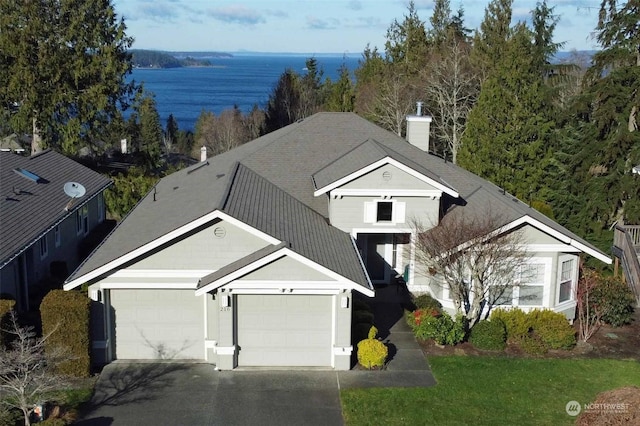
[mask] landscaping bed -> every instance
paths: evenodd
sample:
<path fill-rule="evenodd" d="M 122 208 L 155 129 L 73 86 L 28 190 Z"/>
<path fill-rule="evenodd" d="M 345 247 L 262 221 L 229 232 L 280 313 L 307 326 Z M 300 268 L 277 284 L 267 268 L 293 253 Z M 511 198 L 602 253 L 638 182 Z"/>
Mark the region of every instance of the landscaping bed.
<path fill-rule="evenodd" d="M 579 342 L 572 350 L 549 350 L 546 354 L 540 356 L 546 358 L 607 358 L 623 360 L 633 360 L 640 361 L 640 309 L 634 313 L 634 319 L 630 324 L 619 327 L 615 327 L 605 324 L 591 337 L 587 343 Z M 471 344 L 466 342 L 453 346 L 445 346 L 437 345 L 430 339 L 429 341 L 418 341 L 426 356 L 461 355 L 471 355 L 475 356 L 492 355 L 502 355 L 508 357 L 528 357 L 516 344 L 508 344 L 504 352 L 485 351 L 476 348 Z"/>

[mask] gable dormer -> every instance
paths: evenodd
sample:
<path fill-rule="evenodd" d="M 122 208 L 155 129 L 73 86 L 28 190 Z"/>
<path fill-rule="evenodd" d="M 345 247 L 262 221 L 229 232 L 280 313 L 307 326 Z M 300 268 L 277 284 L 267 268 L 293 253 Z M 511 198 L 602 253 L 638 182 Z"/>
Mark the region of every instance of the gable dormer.
<path fill-rule="evenodd" d="M 314 174 L 315 196 L 327 195 L 329 204 L 329 218 L 332 225 L 348 232 L 370 228 L 379 231 L 386 228 L 390 231 L 406 231 L 410 226 L 410 221 L 416 219 L 425 224 L 437 225 L 443 192 L 457 199 L 458 193 L 437 176 L 419 165 L 372 140 L 368 140 L 351 151 Z"/>

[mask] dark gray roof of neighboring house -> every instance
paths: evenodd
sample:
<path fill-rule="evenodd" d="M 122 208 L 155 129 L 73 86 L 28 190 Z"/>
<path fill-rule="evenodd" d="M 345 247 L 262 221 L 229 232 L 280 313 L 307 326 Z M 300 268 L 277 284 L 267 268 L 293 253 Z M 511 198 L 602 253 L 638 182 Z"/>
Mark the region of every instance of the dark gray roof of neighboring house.
<path fill-rule="evenodd" d="M 417 148 L 391 132 L 385 130 L 353 113 L 319 113 L 232 150 L 163 178 L 79 269 L 71 276 L 74 280 L 200 217 L 219 209 L 281 240 L 292 243 L 298 252 L 334 270 L 333 260 L 327 257 L 327 252 L 314 245 L 313 240 L 320 241 L 332 232 L 341 232 L 325 224 L 328 234 L 316 235 L 304 227 L 311 223 L 319 230 L 319 223 L 329 217 L 327 196 L 313 196 L 317 184 L 333 181 L 356 171 L 355 167 L 366 165 L 388 156 L 456 191 L 469 212 L 485 211 L 490 207 L 499 208 L 506 224 L 527 215 L 595 250 L 593 246 L 524 203 L 512 201 L 513 196 L 504 193 L 495 185 L 451 163 Z M 349 277 L 357 278 L 358 273 L 345 265 L 338 267 Z M 265 206 L 256 210 L 255 203 Z M 351 262 L 353 258 L 345 257 L 345 262 Z M 366 147 L 371 147 L 372 151 L 366 153 Z M 278 215 L 271 210 L 280 209 Z"/>
<path fill-rule="evenodd" d="M 26 248 L 37 241 L 42 235 L 71 214 L 87 201 L 111 184 L 110 179 L 56 152 L 48 150 L 30 157 L 23 156 L 8 152 L 0 152 L 0 268 Z M 85 195 L 75 200 L 69 212 L 64 210 L 70 200 L 63 190 L 64 184 L 70 181 L 81 183 L 86 189 Z M 40 177 L 36 182 L 14 171 L 16 169 L 24 169 Z"/>

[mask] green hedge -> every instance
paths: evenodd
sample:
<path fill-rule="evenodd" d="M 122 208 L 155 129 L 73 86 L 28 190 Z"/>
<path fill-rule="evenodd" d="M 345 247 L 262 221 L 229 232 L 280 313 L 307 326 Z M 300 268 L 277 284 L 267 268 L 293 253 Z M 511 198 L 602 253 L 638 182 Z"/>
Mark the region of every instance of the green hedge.
<path fill-rule="evenodd" d="M 499 351 L 504 349 L 506 345 L 507 334 L 505 325 L 503 321 L 499 319 L 494 319 L 490 321 L 485 320 L 478 322 L 471 330 L 469 341 L 477 348 L 485 350 L 494 350 Z"/>
<path fill-rule="evenodd" d="M 13 309 L 15 305 L 15 300 L 6 300 L 2 299 L 0 302 L 0 330 L 7 329 L 8 326 L 9 314 Z M 0 345 L 4 345 L 6 340 L 3 331 L 0 331 Z"/>
<path fill-rule="evenodd" d="M 46 295 L 41 304 L 40 308 L 42 323 L 43 335 L 51 334 L 47 340 L 45 349 L 57 347 L 65 347 L 70 351 L 69 361 L 60 364 L 56 367 L 59 373 L 77 377 L 88 377 L 90 373 L 90 300 L 85 293 L 74 291 L 53 290 Z"/>
<path fill-rule="evenodd" d="M 631 323 L 633 316 L 635 302 L 635 298 L 628 285 L 619 278 L 613 277 L 600 277 L 598 285 L 594 288 L 589 296 L 590 304 L 597 305 L 606 312 L 602 317 L 602 321 L 616 327 Z"/>
<path fill-rule="evenodd" d="M 576 345 L 576 331 L 568 322 L 564 315 L 547 309 L 536 309 L 526 313 L 519 309 L 504 309 L 500 308 L 493 311 L 490 320 L 502 320 L 506 327 L 508 340 L 519 345 L 526 352 L 535 355 L 545 352 L 549 349 L 570 349 Z"/>
<path fill-rule="evenodd" d="M 416 310 L 420 309 L 429 310 L 437 310 L 438 312 L 442 312 L 442 306 L 440 302 L 429 294 L 425 293 L 426 294 L 421 294 L 413 297 L 412 302 L 416 306 Z"/>

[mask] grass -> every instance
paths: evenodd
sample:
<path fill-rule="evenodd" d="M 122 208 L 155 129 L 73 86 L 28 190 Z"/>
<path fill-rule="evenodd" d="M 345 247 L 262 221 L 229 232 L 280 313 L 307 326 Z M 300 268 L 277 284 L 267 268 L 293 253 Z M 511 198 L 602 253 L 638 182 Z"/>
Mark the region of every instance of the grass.
<path fill-rule="evenodd" d="M 463 424 L 486 425 L 573 425 L 576 419 L 568 415 L 564 409 L 567 402 L 574 400 L 583 405 L 594 400 L 599 392 L 640 383 L 640 366 L 639 362 L 602 359 L 520 359 L 500 357 L 480 357 L 444 356 L 429 358 L 431 367 L 438 384 L 430 388 L 388 388 L 343 390 L 341 394 L 343 412 L 347 425 L 456 425 Z"/>

